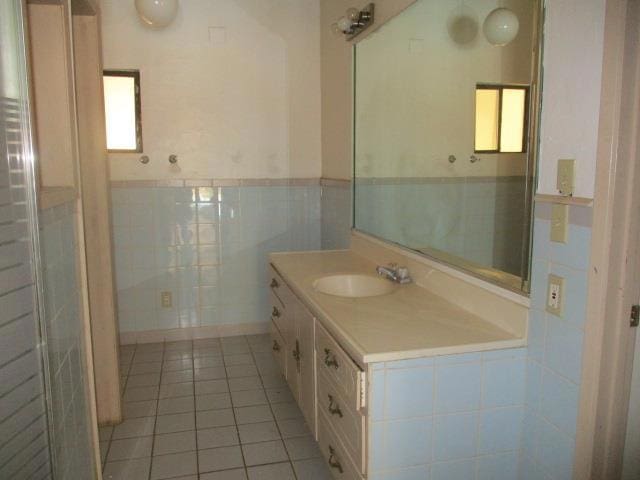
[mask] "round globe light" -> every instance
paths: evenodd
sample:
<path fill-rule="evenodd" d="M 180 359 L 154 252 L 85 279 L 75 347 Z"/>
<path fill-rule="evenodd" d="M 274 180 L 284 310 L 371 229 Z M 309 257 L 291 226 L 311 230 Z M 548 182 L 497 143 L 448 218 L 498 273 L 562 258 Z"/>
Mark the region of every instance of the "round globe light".
<path fill-rule="evenodd" d="M 351 29 L 352 25 L 352 21 L 345 17 L 343 17 L 338 20 L 337 24 L 339 29 L 343 32 L 347 32 Z"/>
<path fill-rule="evenodd" d="M 178 0 L 135 0 L 135 6 L 138 13 L 143 22 L 152 27 L 157 28 L 161 28 L 165 27 L 171 23 L 177 15 L 178 5 Z"/>
<path fill-rule="evenodd" d="M 485 36 L 490 43 L 497 46 L 504 46 L 511 42 L 517 35 L 519 28 L 519 22 L 518 18 L 514 12 L 506 8 L 497 8 L 490 13 L 486 18 L 483 25 L 483 31 Z"/>

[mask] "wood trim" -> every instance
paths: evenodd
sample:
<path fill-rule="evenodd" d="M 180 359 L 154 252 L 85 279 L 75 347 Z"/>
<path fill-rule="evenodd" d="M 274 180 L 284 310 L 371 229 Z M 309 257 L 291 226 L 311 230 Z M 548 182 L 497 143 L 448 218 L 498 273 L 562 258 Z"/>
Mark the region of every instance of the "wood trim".
<path fill-rule="evenodd" d="M 353 184 L 351 179 L 342 179 L 322 177 L 321 176 L 320 183 L 321 186 L 344 187 L 349 187 Z"/>
<path fill-rule="evenodd" d="M 75 73 L 80 159 L 79 165 L 82 190 L 83 216 L 85 225 L 87 280 L 91 318 L 91 333 L 93 352 L 98 424 L 118 424 L 122 419 L 121 406 L 118 337 L 112 245 L 111 241 L 109 172 L 106 144 L 102 79 L 102 67 L 99 16 L 74 16 L 73 20 Z"/>
<path fill-rule="evenodd" d="M 638 141 L 640 134 L 640 50 L 637 39 L 640 10 L 635 2 L 635 14 L 630 14 L 633 0 L 608 0 L 606 4 L 603 79 L 601 94 L 595 193 L 586 323 L 583 350 L 583 362 L 573 476 L 574 480 L 620 478 L 628 404 L 633 348 L 636 333 L 629 327 L 629 307 L 637 300 L 640 289 L 639 267 L 640 259 L 638 255 L 640 224 L 637 212 L 640 207 L 640 192 L 633 188 L 640 173 L 634 160 L 640 152 Z M 628 42 L 626 35 L 634 31 L 636 36 L 634 49 Z"/>
<path fill-rule="evenodd" d="M 566 196 L 547 194 L 543 194 L 537 193 L 534 197 L 535 202 L 546 203 L 552 203 L 568 205 L 581 206 L 586 206 L 590 207 L 593 206 L 594 200 L 589 198 L 581 197 Z"/>

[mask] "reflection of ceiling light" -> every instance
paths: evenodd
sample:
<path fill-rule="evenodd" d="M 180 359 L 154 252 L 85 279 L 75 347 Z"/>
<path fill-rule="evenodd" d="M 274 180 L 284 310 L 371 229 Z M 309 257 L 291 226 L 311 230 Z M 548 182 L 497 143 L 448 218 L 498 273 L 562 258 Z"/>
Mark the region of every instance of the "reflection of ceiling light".
<path fill-rule="evenodd" d="M 518 34 L 519 26 L 519 22 L 518 18 L 514 12 L 506 8 L 497 8 L 490 13 L 485 20 L 483 26 L 483 31 L 485 36 L 490 43 L 497 46 L 504 46 L 511 42 Z"/>
<path fill-rule="evenodd" d="M 341 17 L 338 21 L 331 26 L 333 33 L 337 35 L 345 35 L 347 39 L 351 39 L 369 27 L 373 22 L 374 4 L 372 3 L 361 10 L 354 8 L 350 8 L 346 11 L 345 16 Z"/>
<path fill-rule="evenodd" d="M 177 15 L 178 5 L 178 0 L 135 0 L 135 6 L 139 16 L 144 23 L 152 27 L 159 28 L 165 27 L 171 23 Z"/>

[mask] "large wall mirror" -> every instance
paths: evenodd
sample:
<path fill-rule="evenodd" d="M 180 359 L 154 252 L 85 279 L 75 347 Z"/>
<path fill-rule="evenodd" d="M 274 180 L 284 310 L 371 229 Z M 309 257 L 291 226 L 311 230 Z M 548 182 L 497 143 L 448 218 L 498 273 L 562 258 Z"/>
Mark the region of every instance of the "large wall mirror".
<path fill-rule="evenodd" d="M 540 6 L 538 0 L 417 0 L 414 4 L 355 45 L 355 112 L 354 225 L 356 229 L 429 256 L 514 290 L 528 292 L 532 193 L 537 143 L 539 36 Z"/>

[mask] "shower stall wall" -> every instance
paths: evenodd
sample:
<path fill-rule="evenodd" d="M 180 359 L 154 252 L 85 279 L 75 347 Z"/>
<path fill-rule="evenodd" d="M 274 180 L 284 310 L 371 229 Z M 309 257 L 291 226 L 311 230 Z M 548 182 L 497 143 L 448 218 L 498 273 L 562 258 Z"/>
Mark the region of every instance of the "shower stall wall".
<path fill-rule="evenodd" d="M 98 474 L 95 452 L 95 417 L 92 413 L 90 377 L 87 373 L 87 336 L 84 319 L 80 234 L 82 226 L 77 195 L 44 207 L 37 201 L 43 190 L 39 185 L 36 141 L 32 129 L 34 110 L 30 87 L 27 8 L 34 6 L 20 0 L 3 0 L 0 4 L 0 479 L 96 479 Z M 64 1 L 60 6 L 62 13 L 67 12 Z"/>

